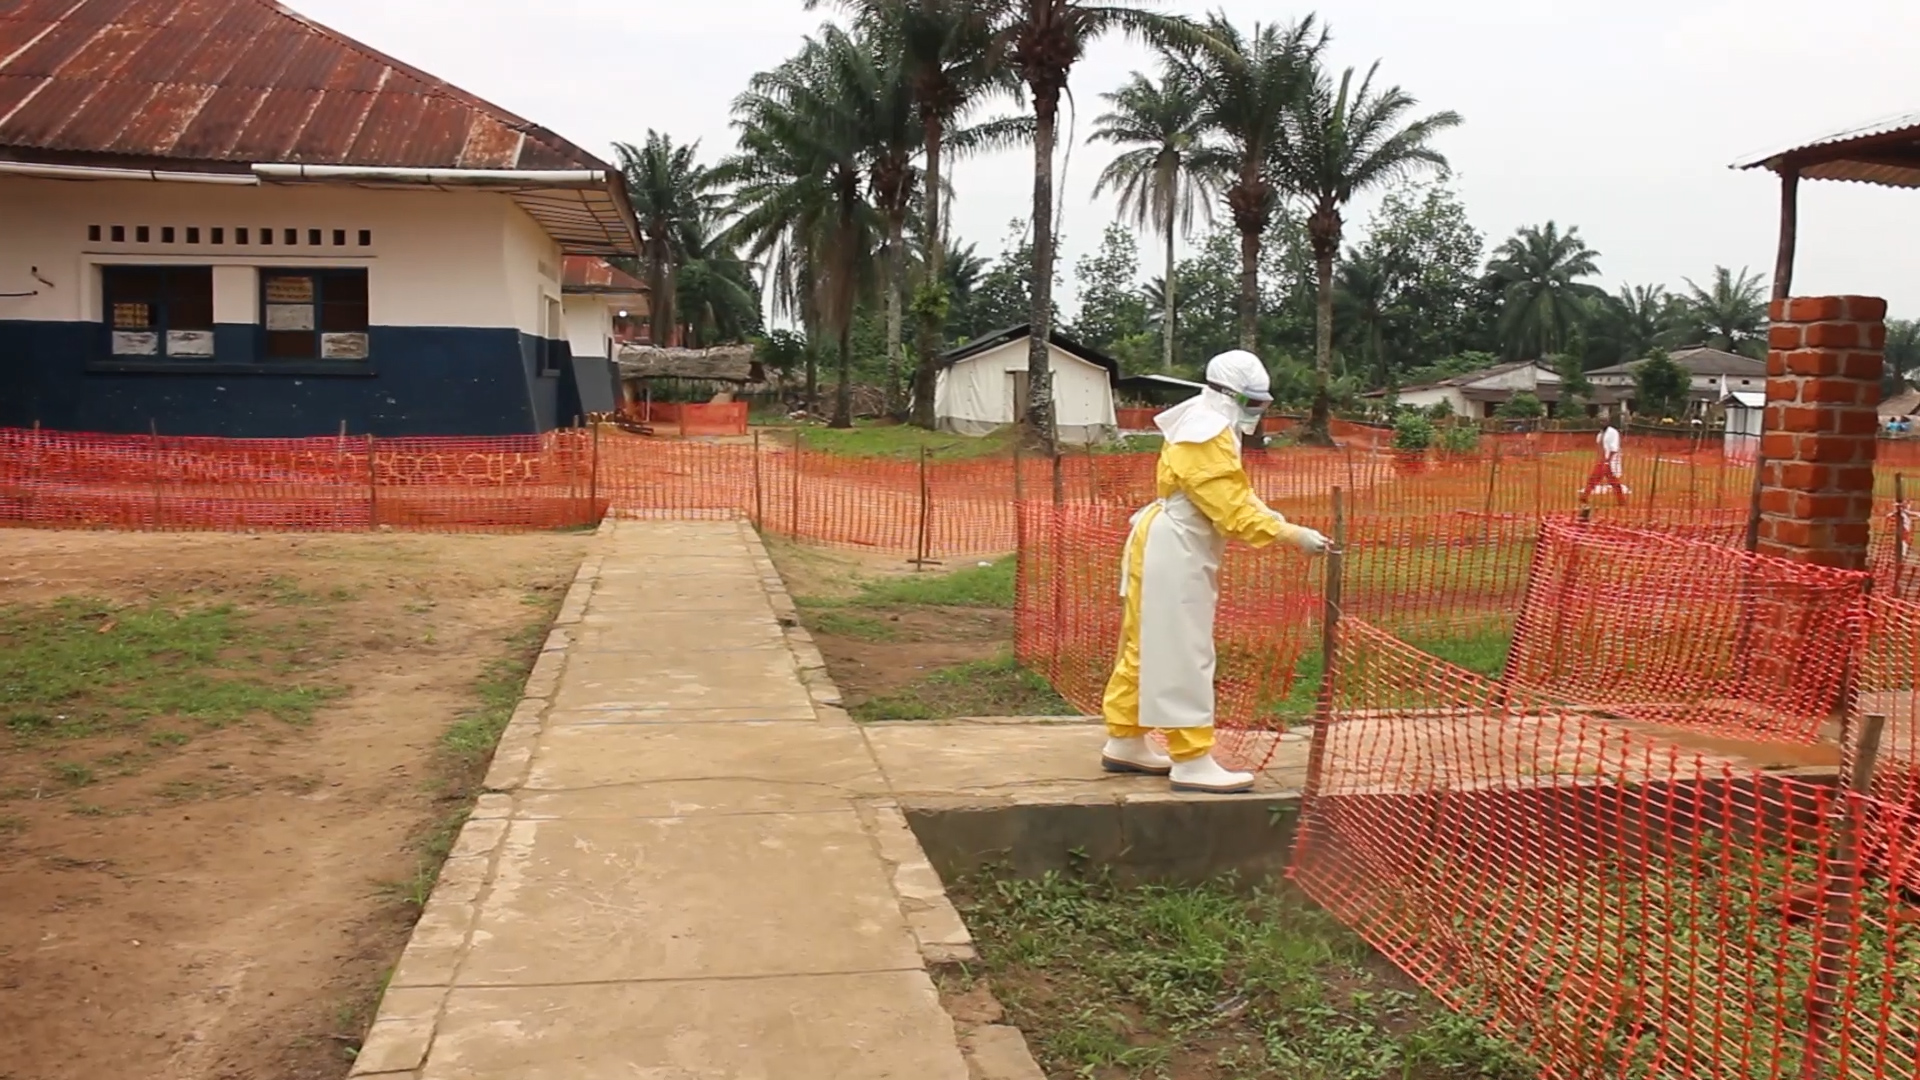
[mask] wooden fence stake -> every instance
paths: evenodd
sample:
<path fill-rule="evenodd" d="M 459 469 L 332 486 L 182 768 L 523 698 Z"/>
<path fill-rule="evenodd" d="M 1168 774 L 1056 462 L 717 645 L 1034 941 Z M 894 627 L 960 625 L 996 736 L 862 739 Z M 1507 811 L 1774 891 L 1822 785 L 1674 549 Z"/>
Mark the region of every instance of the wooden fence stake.
<path fill-rule="evenodd" d="M 157 530 L 161 528 L 162 516 L 161 474 L 162 466 L 156 420 L 150 417 L 150 441 L 149 445 L 152 512 L 151 528 Z"/>
<path fill-rule="evenodd" d="M 376 463 L 376 437 L 370 432 L 367 437 L 367 472 L 369 491 L 368 495 L 369 515 L 369 530 L 376 529 L 378 524 L 377 480 Z"/>
<path fill-rule="evenodd" d="M 791 538 L 799 540 L 800 491 L 800 476 L 802 452 L 802 431 L 797 425 L 794 432 L 794 459 L 792 465 L 790 531 Z"/>
<path fill-rule="evenodd" d="M 1831 1050 L 1830 1030 L 1844 981 L 1854 915 L 1855 885 L 1858 876 L 1855 798 L 1869 793 L 1886 719 L 1883 714 L 1867 714 L 1843 756 L 1842 790 L 1836 791 L 1828 819 L 1832 829 L 1821 926 L 1816 941 L 1813 978 L 1808 1001 L 1807 1036 L 1800 1075 L 1807 1080 L 1824 1075 Z"/>
<path fill-rule="evenodd" d="M 1333 710 L 1343 586 L 1346 527 L 1343 489 L 1336 487 L 1332 491 L 1332 511 L 1333 517 L 1331 546 L 1326 555 L 1322 624 L 1322 672 L 1312 727 L 1308 764 L 1303 793 L 1304 799 L 1310 800 L 1318 793 Z"/>
<path fill-rule="evenodd" d="M 755 508 L 754 515 L 754 525 L 757 530 L 764 528 L 764 510 L 760 436 L 760 431 L 756 428 L 753 432 L 753 484 Z"/>

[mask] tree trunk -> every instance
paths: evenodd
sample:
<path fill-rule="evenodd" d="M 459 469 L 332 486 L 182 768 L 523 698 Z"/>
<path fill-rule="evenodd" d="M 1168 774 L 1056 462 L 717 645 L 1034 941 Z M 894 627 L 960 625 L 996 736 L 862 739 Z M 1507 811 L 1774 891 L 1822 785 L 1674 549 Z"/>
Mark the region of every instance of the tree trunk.
<path fill-rule="evenodd" d="M 811 339 L 806 346 L 805 357 L 805 409 L 810 414 L 817 413 L 818 367 L 818 348 Z"/>
<path fill-rule="evenodd" d="M 647 274 L 649 290 L 649 343 L 666 348 L 670 343 L 673 309 L 668 284 L 668 256 L 660 242 L 650 238 L 646 243 Z"/>
<path fill-rule="evenodd" d="M 1175 267 L 1176 263 L 1175 234 L 1170 214 L 1166 232 L 1166 258 L 1163 282 L 1163 370 L 1170 374 L 1174 368 L 1175 346 Z"/>
<path fill-rule="evenodd" d="M 944 243 L 940 225 L 942 122 L 936 115 L 923 118 L 926 165 L 924 173 L 925 277 L 916 295 L 916 343 L 917 363 L 914 376 L 911 423 L 931 431 L 935 426 L 934 402 L 945 304 Z"/>
<path fill-rule="evenodd" d="M 838 380 L 834 414 L 829 427 L 845 429 L 852 426 L 851 406 L 850 343 L 851 317 L 843 322 L 838 335 Z"/>
<path fill-rule="evenodd" d="M 1257 352 L 1258 322 L 1258 264 L 1262 238 L 1258 231 L 1243 231 L 1241 237 L 1241 264 L 1239 280 L 1239 348 L 1251 352 Z"/>
<path fill-rule="evenodd" d="M 1030 316 L 1031 330 L 1028 349 L 1029 396 L 1026 425 L 1036 448 L 1050 455 L 1057 453 L 1050 366 L 1051 296 L 1055 242 L 1053 231 L 1053 187 L 1051 169 L 1056 133 L 1058 92 L 1042 90 L 1035 91 L 1036 124 L 1033 187 L 1033 272 Z"/>
<path fill-rule="evenodd" d="M 1319 445 L 1330 445 L 1330 402 L 1329 385 L 1331 369 L 1333 302 L 1333 248 L 1325 244 L 1315 243 L 1315 256 L 1317 285 L 1315 391 L 1309 423 L 1305 441 Z"/>
<path fill-rule="evenodd" d="M 889 222 L 885 309 L 886 327 L 886 363 L 885 370 L 887 407 L 890 414 L 898 416 L 902 409 L 900 398 L 903 355 L 903 312 L 901 299 L 904 267 L 903 237 L 904 229 L 904 210 L 891 216 Z"/>

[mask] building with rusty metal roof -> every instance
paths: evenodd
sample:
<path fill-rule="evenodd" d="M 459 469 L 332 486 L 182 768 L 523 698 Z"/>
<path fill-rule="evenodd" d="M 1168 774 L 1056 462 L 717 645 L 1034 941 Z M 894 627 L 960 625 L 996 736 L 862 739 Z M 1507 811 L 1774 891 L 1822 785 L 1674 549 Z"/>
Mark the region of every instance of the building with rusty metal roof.
<path fill-rule="evenodd" d="M 584 327 L 585 314 L 604 315 L 605 303 L 567 311 L 563 266 L 570 257 L 634 256 L 639 235 L 620 172 L 559 135 L 268 0 L 16 0 L 0 4 L 0 237 L 0 386 L 0 425 L 257 436 L 303 435 L 348 429 L 383 434 L 528 433 L 571 421 L 613 385 L 608 350 L 573 349 L 572 341 L 611 340 Z"/>

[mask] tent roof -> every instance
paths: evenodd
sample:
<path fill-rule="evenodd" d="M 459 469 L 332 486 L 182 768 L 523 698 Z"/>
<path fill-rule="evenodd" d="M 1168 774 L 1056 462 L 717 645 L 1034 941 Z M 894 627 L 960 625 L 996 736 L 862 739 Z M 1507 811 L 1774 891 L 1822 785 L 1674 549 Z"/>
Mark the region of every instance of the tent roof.
<path fill-rule="evenodd" d="M 1021 324 L 984 335 L 950 350 L 939 357 L 939 365 L 947 367 L 1016 341 L 1031 337 L 1031 324 Z M 1050 334 L 1050 344 L 1086 362 L 1105 368 L 1111 383 L 1120 379 L 1120 366 L 1116 360 L 1077 342 L 1056 330 Z"/>

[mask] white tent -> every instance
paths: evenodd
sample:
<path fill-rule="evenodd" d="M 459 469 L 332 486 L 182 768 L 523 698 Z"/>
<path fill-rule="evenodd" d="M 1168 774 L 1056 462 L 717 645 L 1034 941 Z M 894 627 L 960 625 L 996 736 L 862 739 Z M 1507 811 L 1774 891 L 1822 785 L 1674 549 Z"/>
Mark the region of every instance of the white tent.
<path fill-rule="evenodd" d="M 1725 409 L 1724 454 L 1729 462 L 1748 463 L 1756 460 L 1762 433 L 1766 395 L 1758 392 L 1733 391 L 1723 393 L 1720 400 Z"/>
<path fill-rule="evenodd" d="M 977 339 L 942 356 L 935 397 L 936 423 L 941 430 L 977 437 L 1024 419 L 1028 395 L 1028 346 L 1030 327 L 1023 325 Z M 1118 363 L 1055 332 L 1051 337 L 1049 350 L 1058 437 L 1065 443 L 1090 443 L 1114 437 L 1118 429 L 1113 384 L 1118 375 Z"/>

